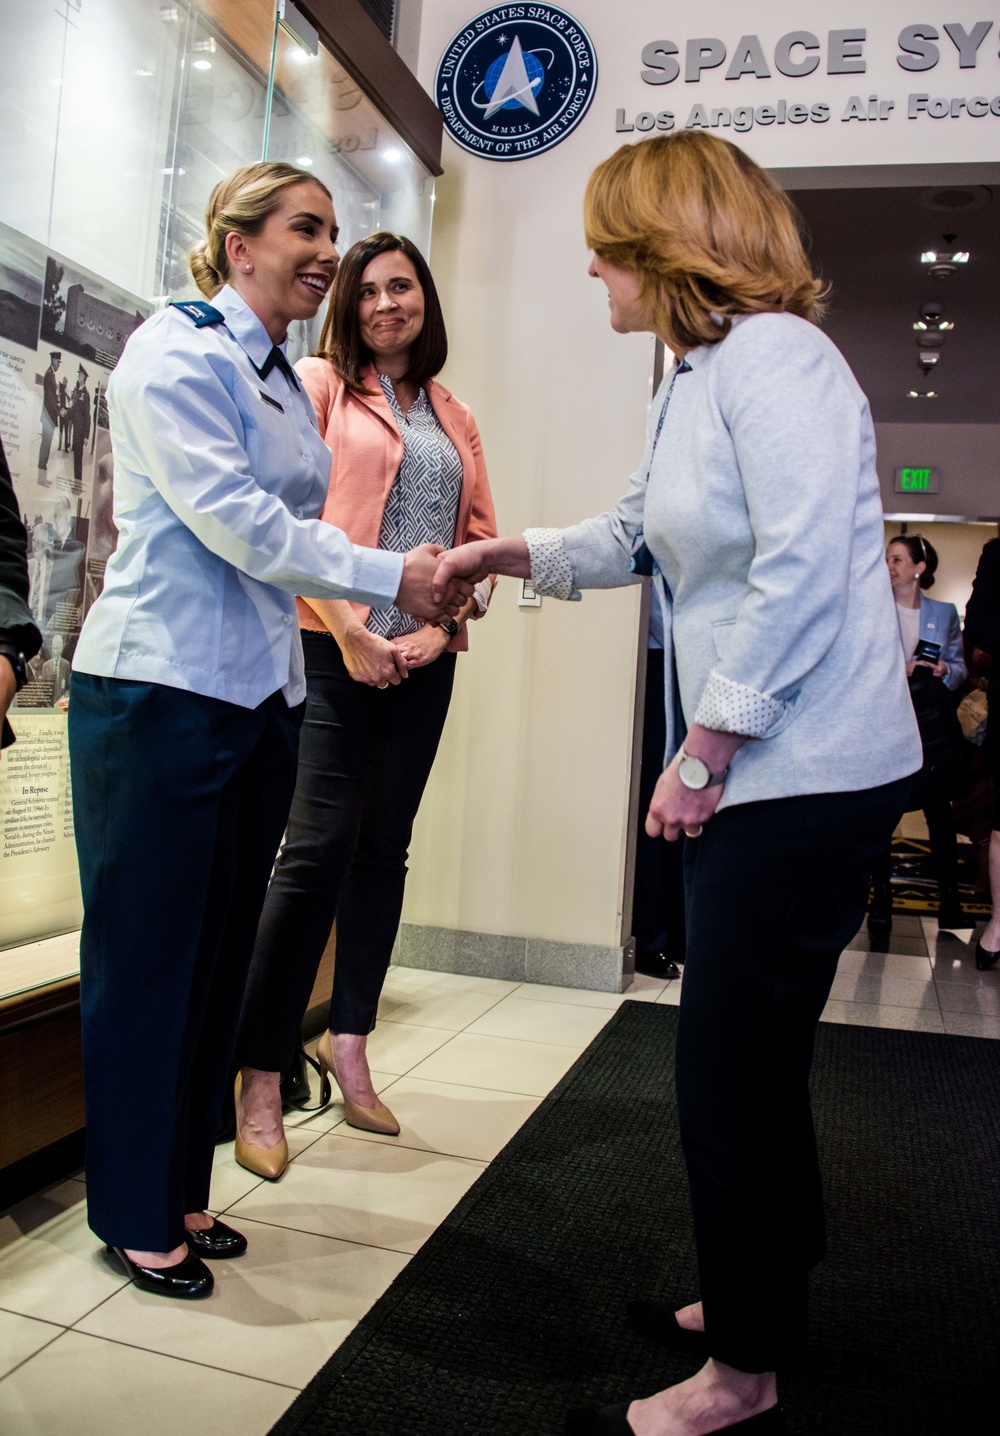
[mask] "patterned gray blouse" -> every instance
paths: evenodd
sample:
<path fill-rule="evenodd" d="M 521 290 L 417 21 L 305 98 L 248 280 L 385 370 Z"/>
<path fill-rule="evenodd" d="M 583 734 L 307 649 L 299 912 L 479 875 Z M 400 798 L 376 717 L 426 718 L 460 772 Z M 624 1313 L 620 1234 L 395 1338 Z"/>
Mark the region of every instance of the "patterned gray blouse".
<path fill-rule="evenodd" d="M 387 499 L 377 547 L 395 552 L 405 552 L 423 543 L 435 543 L 450 547 L 454 542 L 463 477 L 462 460 L 436 416 L 423 388 L 405 418 L 395 396 L 391 379 L 380 374 L 379 380 L 403 438 L 403 459 Z M 423 622 L 393 607 L 371 610 L 366 626 L 371 632 L 389 639 L 418 631 Z"/>

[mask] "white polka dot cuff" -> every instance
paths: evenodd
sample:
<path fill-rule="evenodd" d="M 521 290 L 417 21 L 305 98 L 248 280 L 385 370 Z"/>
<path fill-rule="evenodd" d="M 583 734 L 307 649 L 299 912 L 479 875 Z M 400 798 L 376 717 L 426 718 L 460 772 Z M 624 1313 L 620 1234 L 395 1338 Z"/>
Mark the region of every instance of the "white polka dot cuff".
<path fill-rule="evenodd" d="M 572 567 L 563 542 L 561 530 L 554 528 L 528 528 L 523 533 L 528 549 L 531 568 L 531 580 L 538 594 L 566 600 L 574 596 Z"/>
<path fill-rule="evenodd" d="M 713 672 L 709 677 L 694 717 L 694 723 L 709 729 L 740 734 L 752 737 L 763 737 L 785 711 L 785 704 L 764 693 Z"/>

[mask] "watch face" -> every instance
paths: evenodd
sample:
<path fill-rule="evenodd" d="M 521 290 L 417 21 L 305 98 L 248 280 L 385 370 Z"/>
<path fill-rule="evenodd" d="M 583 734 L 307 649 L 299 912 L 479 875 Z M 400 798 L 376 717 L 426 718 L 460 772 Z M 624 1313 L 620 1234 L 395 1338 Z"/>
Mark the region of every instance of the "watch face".
<path fill-rule="evenodd" d="M 702 760 L 686 755 L 680 760 L 678 772 L 683 783 L 691 789 L 702 789 L 707 786 L 711 776 L 710 771 Z"/>

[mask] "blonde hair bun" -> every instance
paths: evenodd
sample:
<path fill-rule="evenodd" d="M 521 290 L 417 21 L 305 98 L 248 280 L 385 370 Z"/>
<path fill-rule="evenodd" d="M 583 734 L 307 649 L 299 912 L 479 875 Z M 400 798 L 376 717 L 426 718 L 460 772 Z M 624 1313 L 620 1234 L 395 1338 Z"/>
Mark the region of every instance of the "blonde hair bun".
<path fill-rule="evenodd" d="M 233 232 L 249 237 L 259 234 L 267 220 L 279 206 L 282 191 L 290 185 L 305 182 L 315 184 L 331 199 L 330 191 L 316 176 L 286 162 L 264 161 L 240 168 L 213 187 L 205 214 L 206 238 L 191 247 L 188 258 L 190 271 L 201 293 L 211 300 L 229 280 L 229 263 L 226 251 L 226 238 Z"/>

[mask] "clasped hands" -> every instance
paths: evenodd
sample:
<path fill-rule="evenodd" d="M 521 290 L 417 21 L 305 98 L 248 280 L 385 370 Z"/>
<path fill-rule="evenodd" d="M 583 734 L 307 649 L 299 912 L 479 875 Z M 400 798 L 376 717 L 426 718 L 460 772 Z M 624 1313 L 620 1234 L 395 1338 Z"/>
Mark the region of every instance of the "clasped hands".
<path fill-rule="evenodd" d="M 523 536 L 473 542 L 448 550 L 433 544 L 423 544 L 404 555 L 403 572 L 395 602 L 397 607 L 422 619 L 429 624 L 436 624 L 459 613 L 465 603 L 473 596 L 475 584 L 492 572 L 530 578 L 530 560 Z"/>

